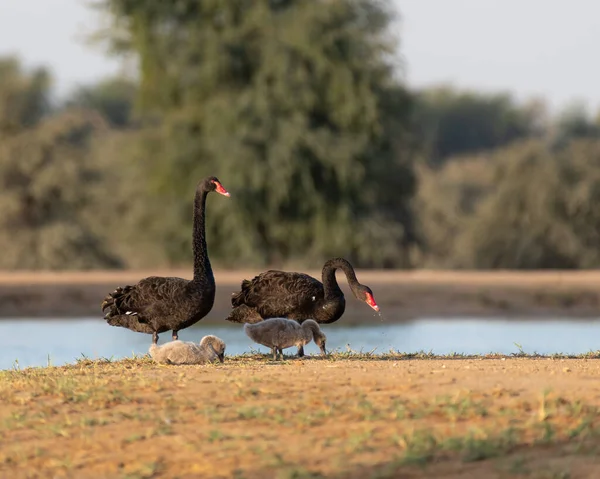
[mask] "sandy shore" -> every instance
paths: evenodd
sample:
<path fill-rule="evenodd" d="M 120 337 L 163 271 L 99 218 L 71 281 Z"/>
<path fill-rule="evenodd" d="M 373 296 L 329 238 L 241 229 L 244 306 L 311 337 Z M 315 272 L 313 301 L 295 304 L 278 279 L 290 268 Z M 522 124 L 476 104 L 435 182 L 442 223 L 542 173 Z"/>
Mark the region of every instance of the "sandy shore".
<path fill-rule="evenodd" d="M 387 321 L 404 321 L 423 316 L 468 316 L 497 315 L 513 317 L 538 316 L 597 317 L 599 309 L 600 272 L 508 272 L 386 271 L 366 270 L 357 272 L 358 279 L 372 288 Z M 99 306 L 104 296 L 118 285 L 131 284 L 148 275 L 178 276 L 190 279 L 189 270 L 165 271 L 107 271 L 54 273 L 50 272 L 0 272 L 0 318 L 19 317 L 62 317 L 101 316 Z M 202 321 L 212 322 L 219 321 L 228 314 L 230 294 L 236 290 L 243 278 L 251 278 L 260 271 L 216 271 L 217 295 L 212 313 Z M 344 321 L 348 323 L 361 323 L 372 319 L 372 312 L 354 300 L 339 273 L 339 279 L 343 289 L 349 297 Z M 320 271 L 307 271 L 318 278 Z"/>
<path fill-rule="evenodd" d="M 600 478 L 599 432 L 600 362 L 592 359 L 534 359 L 400 360 L 391 356 L 374 359 L 340 357 L 292 359 L 276 363 L 264 357 L 226 358 L 225 364 L 201 366 L 157 366 L 147 359 L 121 361 L 117 363 L 82 362 L 70 367 L 0 372 L 0 477 L 21 478 L 118 478 L 376 478 Z"/>

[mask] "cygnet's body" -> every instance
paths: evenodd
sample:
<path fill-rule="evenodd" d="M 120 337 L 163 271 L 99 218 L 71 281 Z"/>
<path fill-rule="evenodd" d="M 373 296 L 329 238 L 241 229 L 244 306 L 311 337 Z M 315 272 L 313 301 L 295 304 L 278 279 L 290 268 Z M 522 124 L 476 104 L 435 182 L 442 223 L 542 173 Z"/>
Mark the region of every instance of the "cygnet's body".
<path fill-rule="evenodd" d="M 295 346 L 299 348 L 305 345 L 314 339 L 315 343 L 319 346 L 323 355 L 326 355 L 325 345 L 326 341 L 326 337 L 319 327 L 316 321 L 309 319 L 300 324 L 296 321 L 283 318 L 271 318 L 252 324 L 248 323 L 244 325 L 244 331 L 254 342 L 271 348 L 273 355 L 273 359 L 277 359 L 277 352 L 283 357 L 283 349 Z"/>
<path fill-rule="evenodd" d="M 158 363 L 179 365 L 188 364 L 201 364 L 217 360 L 224 362 L 225 343 L 219 338 L 215 336 L 210 335 L 202 338 L 199 344 L 177 340 L 160 345 L 152 344 L 149 349 L 150 356 Z"/>

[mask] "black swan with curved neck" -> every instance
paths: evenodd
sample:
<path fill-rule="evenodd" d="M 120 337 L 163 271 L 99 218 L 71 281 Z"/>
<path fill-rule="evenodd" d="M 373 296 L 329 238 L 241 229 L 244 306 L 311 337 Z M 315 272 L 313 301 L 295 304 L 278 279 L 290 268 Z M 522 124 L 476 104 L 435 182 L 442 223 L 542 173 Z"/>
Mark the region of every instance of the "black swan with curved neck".
<path fill-rule="evenodd" d="M 216 177 L 208 177 L 197 185 L 194 202 L 193 239 L 194 273 L 192 281 L 175 277 L 162 277 L 154 276 L 143 279 L 133 286 L 118 287 L 115 291 L 106 296 L 101 306 L 103 312 L 108 309 L 105 318 L 109 325 L 127 328 L 137 332 L 152 334 L 154 344 L 158 343 L 158 334 L 172 329 L 174 341 L 178 339 L 178 331 L 193 325 L 209 313 L 213 306 L 215 295 L 215 281 L 208 256 L 205 235 L 205 206 L 208 193 L 214 191 L 225 196 L 231 196 Z"/>
<path fill-rule="evenodd" d="M 350 287 L 356 298 L 365 302 L 376 311 L 380 311 L 370 288 L 358 282 L 352 265 L 344 258 L 333 258 L 324 264 L 322 272 L 322 282 L 304 273 L 270 270 L 262 273 L 251 280 L 244 280 L 241 285 L 241 291 L 233 294 L 231 302 L 234 308 L 226 320 L 239 323 L 256 323 L 269 318 L 283 317 L 301 322 L 307 319 L 314 319 L 317 323 L 326 324 L 337 321 L 345 312 L 345 297 L 336 280 L 335 273 L 338 268 L 344 271 Z M 298 348 L 298 355 L 303 357 L 303 348 Z"/>

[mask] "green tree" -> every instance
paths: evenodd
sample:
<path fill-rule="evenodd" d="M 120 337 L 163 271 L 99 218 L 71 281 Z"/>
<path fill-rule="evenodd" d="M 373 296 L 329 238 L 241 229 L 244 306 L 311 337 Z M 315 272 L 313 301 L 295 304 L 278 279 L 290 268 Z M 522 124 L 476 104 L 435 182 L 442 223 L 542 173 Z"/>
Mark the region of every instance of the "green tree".
<path fill-rule="evenodd" d="M 371 0 L 310 1 L 306 0 L 182 0 L 174 3 L 157 0 L 105 0 L 98 3 L 113 17 L 112 44 L 118 50 L 136 54 L 141 68 L 140 104 L 148 117 L 161 120 L 155 126 L 155 146 L 145 161 L 155 180 L 149 184 L 163 199 L 163 204 L 172 204 L 171 215 L 180 214 L 172 229 L 164 224 L 162 241 L 173 259 L 190 259 L 190 199 L 197 179 L 215 173 L 232 192 L 236 201 L 210 204 L 208 223 L 211 237 L 211 254 L 222 262 L 234 264 L 261 264 L 302 259 L 315 266 L 329 256 L 344 255 L 362 266 L 406 266 L 409 248 L 415 239 L 410 203 L 415 187 L 407 136 L 411 97 L 393 78 L 395 42 L 387 30 L 393 12 L 386 2 Z"/>
<path fill-rule="evenodd" d="M 86 160 L 100 172 L 99 180 L 86 184 L 88 206 L 82 210 L 82 217 L 89 229 L 98 240 L 109 246 L 111 253 L 122 260 L 124 266 L 128 268 L 168 267 L 174 265 L 169 259 L 165 241 L 165 231 L 171 231 L 178 228 L 179 216 L 173 214 L 173 209 L 181 206 L 176 202 L 165 201 L 164 196 L 153 194 L 154 186 L 144 161 L 157 146 L 157 136 L 152 128 L 128 128 L 108 131 L 96 136 L 89 149 Z M 188 196 L 186 203 L 188 215 L 191 215 L 191 200 Z"/>
<path fill-rule="evenodd" d="M 550 134 L 552 143 L 555 148 L 561 148 L 566 146 L 573 140 L 589 138 L 600 138 L 600 126 L 594 122 L 585 105 L 580 103 L 573 103 L 562 110 L 558 115 L 554 122 L 554 126 Z"/>
<path fill-rule="evenodd" d="M 33 126 L 49 113 L 49 99 L 50 75 L 45 69 L 39 68 L 26 73 L 18 59 L 10 57 L 8 58 L 0 58 L 0 137 L 17 132 L 25 128 Z"/>
<path fill-rule="evenodd" d="M 0 146 L 0 245 L 3 253 L 0 257 L 0 267 L 6 269 L 85 269 L 95 267 L 113 267 L 121 264 L 91 232 L 81 217 L 82 210 L 89 204 L 87 186 L 101 178 L 101 173 L 88 159 L 89 143 L 97 131 L 105 128 L 101 118 L 96 114 L 83 111 L 69 111 L 43 121 L 34 128 L 4 138 Z"/>
<path fill-rule="evenodd" d="M 415 112 L 415 123 L 420 136 L 426 147 L 427 155 L 432 164 L 438 164 L 453 156 L 479 152 L 504 146 L 517 139 L 540 135 L 541 121 L 545 111 L 538 102 L 523 106 L 518 106 L 509 94 L 485 94 L 468 91 L 461 91 L 448 87 L 440 87 L 421 91 L 417 97 Z"/>
<path fill-rule="evenodd" d="M 521 143 L 495 153 L 494 188 L 479 206 L 477 213 L 471 220 L 457 248 L 462 254 L 462 263 L 468 267 L 487 269 L 509 269 L 572 268 L 577 266 L 577 258 L 569 252 L 567 246 L 571 239 L 569 220 L 564 214 L 564 189 L 561 185 L 558 163 L 546 145 L 541 142 Z"/>
<path fill-rule="evenodd" d="M 131 81 L 121 78 L 111 78 L 100 82 L 94 85 L 82 87 L 76 90 L 66 103 L 66 107 L 79 107 L 99 111 L 110 123 L 113 127 L 122 128 L 131 124 L 136 93 L 136 85 Z"/>
<path fill-rule="evenodd" d="M 50 75 L 43 68 L 25 72 L 17 58 L 0 59 L 0 212 L 0 246 L 4 254 L 0 257 L 0 269 L 43 269 L 82 268 L 116 266 L 120 263 L 97 238 L 83 219 L 82 212 L 90 205 L 88 187 L 102 179 L 102 171 L 89 158 L 90 145 L 96 135 L 107 131 L 106 125 L 96 113 L 80 110 L 66 111 L 54 117 L 49 107 Z"/>
<path fill-rule="evenodd" d="M 600 215 L 594 206 L 600 199 L 600 140 L 573 140 L 563 148 L 556 150 L 543 140 L 519 142 L 489 154 L 450 160 L 440 169 L 424 169 L 420 173 L 421 189 L 418 196 L 417 209 L 426 243 L 423 264 L 427 266 L 484 269 L 540 269 L 591 268 L 600 266 L 600 254 L 597 247 L 600 237 Z"/>
<path fill-rule="evenodd" d="M 469 226 L 469 222 L 477 213 L 481 202 L 493 191 L 495 166 L 489 155 L 482 155 L 453 158 L 436 168 L 419 164 L 418 173 L 419 190 L 415 201 L 420 235 L 423 239 L 420 267 L 453 268 L 460 266 L 464 253 L 459 250 L 459 243 Z"/>
<path fill-rule="evenodd" d="M 596 206 L 600 200 L 600 139 L 581 139 L 572 141 L 569 146 L 558 153 L 560 183 L 561 187 L 558 191 L 562 199 L 560 210 L 560 218 L 569 225 L 569 239 L 563 242 L 563 246 L 569 255 L 574 258 L 574 262 L 578 268 L 600 268 L 600 251 L 598 247 L 600 243 L 600 212 Z"/>

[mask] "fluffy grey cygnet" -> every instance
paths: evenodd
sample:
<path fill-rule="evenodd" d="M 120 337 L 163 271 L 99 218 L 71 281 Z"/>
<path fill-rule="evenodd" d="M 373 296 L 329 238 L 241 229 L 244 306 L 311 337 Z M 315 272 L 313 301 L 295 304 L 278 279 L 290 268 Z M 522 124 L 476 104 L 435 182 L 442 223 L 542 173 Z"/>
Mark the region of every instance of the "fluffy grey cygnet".
<path fill-rule="evenodd" d="M 293 320 L 282 318 L 267 319 L 253 324 L 248 323 L 244 325 L 244 330 L 247 336 L 257 343 L 271 348 L 273 355 L 273 359 L 277 359 L 277 352 L 283 357 L 283 349 L 295 346 L 302 347 L 314 339 L 315 343 L 319 346 L 323 355 L 326 355 L 325 342 L 326 344 L 326 337 L 319 327 L 317 322 L 313 320 L 306 320 L 301 324 Z"/>
<path fill-rule="evenodd" d="M 219 338 L 215 336 L 210 335 L 202 338 L 199 344 L 177 340 L 160 345 L 152 344 L 149 349 L 149 353 L 154 360 L 159 363 L 176 365 L 191 364 L 203 364 L 208 362 L 212 362 L 218 359 L 220 362 L 224 362 L 225 343 Z"/>

